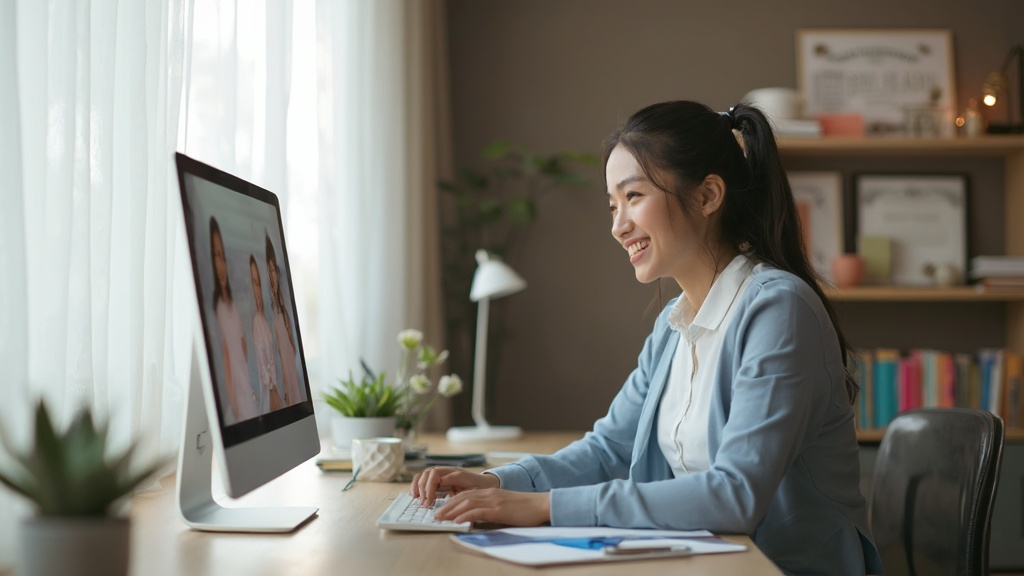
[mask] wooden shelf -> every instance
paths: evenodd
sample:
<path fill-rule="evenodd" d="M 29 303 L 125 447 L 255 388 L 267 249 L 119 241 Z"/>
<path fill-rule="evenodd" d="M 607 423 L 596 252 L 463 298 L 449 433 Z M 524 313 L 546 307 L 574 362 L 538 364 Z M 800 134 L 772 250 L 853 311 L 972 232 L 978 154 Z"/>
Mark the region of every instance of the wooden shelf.
<path fill-rule="evenodd" d="M 973 286 L 961 286 L 945 288 L 878 286 L 866 286 L 853 288 L 831 288 L 826 290 L 826 295 L 834 301 L 845 302 L 948 302 L 952 301 L 965 302 L 1001 302 L 1024 301 L 1024 290 L 1014 291 L 985 291 Z"/>
<path fill-rule="evenodd" d="M 857 438 L 859 443 L 866 444 L 875 444 L 880 443 L 885 433 L 885 429 L 871 429 L 869 430 L 857 430 Z M 1024 440 L 1024 429 L 1017 428 L 1009 429 L 1005 429 L 1005 441 L 1020 441 Z"/>
<path fill-rule="evenodd" d="M 942 138 L 882 137 L 832 137 L 810 138 L 782 137 L 778 140 L 780 150 L 784 156 L 797 155 L 804 157 L 895 156 L 934 156 L 1008 157 L 1020 152 L 1024 147 L 1024 135 L 987 135 L 973 138 L 960 137 Z"/>

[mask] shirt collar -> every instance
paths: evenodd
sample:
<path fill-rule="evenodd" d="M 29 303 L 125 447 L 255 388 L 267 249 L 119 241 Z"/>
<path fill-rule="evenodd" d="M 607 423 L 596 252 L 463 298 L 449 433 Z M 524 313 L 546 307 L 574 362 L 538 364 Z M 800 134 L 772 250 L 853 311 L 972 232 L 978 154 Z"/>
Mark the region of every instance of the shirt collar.
<path fill-rule="evenodd" d="M 680 295 L 668 318 L 669 325 L 675 330 L 682 333 L 691 342 L 701 331 L 693 332 L 698 327 L 707 330 L 717 330 L 727 314 L 745 281 L 750 275 L 755 262 L 741 253 L 730 262 L 713 283 L 707 297 L 695 317 L 685 294 Z M 687 322 L 691 317 L 693 321 Z"/>

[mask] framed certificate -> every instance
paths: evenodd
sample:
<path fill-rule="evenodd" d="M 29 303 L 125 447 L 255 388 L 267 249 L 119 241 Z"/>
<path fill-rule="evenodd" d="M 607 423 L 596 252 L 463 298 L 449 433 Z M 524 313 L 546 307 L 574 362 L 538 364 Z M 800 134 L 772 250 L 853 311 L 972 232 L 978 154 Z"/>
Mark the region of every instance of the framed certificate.
<path fill-rule="evenodd" d="M 829 285 L 834 285 L 832 266 L 832 261 L 843 252 L 843 215 L 842 176 L 840 172 L 824 171 L 788 171 L 788 175 L 803 232 L 806 251 L 816 273 Z"/>
<path fill-rule="evenodd" d="M 857 235 L 859 244 L 864 239 L 888 238 L 890 247 L 891 281 L 894 285 L 927 286 L 934 284 L 934 271 L 940 266 L 951 267 L 960 278 L 964 276 L 967 260 L 967 177 L 963 175 L 896 175 L 862 174 L 855 177 Z"/>
<path fill-rule="evenodd" d="M 949 29 L 805 29 L 797 31 L 797 59 L 798 83 L 805 105 L 805 116 L 812 118 L 831 115 L 860 115 L 866 135 L 883 135 L 887 134 L 929 136 L 953 135 L 956 104 L 952 34 Z"/>

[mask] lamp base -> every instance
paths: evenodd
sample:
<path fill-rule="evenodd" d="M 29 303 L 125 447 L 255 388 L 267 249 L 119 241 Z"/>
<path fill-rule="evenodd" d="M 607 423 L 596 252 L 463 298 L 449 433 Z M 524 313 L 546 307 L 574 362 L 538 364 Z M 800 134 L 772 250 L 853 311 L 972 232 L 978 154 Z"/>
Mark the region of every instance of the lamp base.
<path fill-rule="evenodd" d="M 491 441 L 515 439 L 522 435 L 522 431 L 520 427 L 514 426 L 491 426 L 462 426 L 449 428 L 446 434 L 447 440 L 453 442 Z"/>

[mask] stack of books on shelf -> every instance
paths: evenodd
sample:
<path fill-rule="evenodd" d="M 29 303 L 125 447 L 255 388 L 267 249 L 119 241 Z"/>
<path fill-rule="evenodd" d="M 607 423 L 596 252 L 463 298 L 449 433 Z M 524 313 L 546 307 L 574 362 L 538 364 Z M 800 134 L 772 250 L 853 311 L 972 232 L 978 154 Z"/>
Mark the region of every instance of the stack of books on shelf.
<path fill-rule="evenodd" d="M 860 393 L 855 408 L 858 429 L 866 430 L 884 428 L 898 413 L 919 408 L 971 407 L 984 409 L 1000 416 L 1007 428 L 1024 428 L 1024 405 L 1021 381 L 1024 374 L 1024 360 L 1020 353 L 1003 349 L 981 349 L 976 354 L 954 353 L 925 349 L 915 349 L 905 353 L 891 348 L 859 349 L 850 359 L 850 371 L 860 386 Z"/>
<path fill-rule="evenodd" d="M 1007 291 L 1024 290 L 1024 257 L 1010 256 L 977 256 L 971 259 L 970 278 L 976 281 L 987 291 L 1009 290 Z"/>

